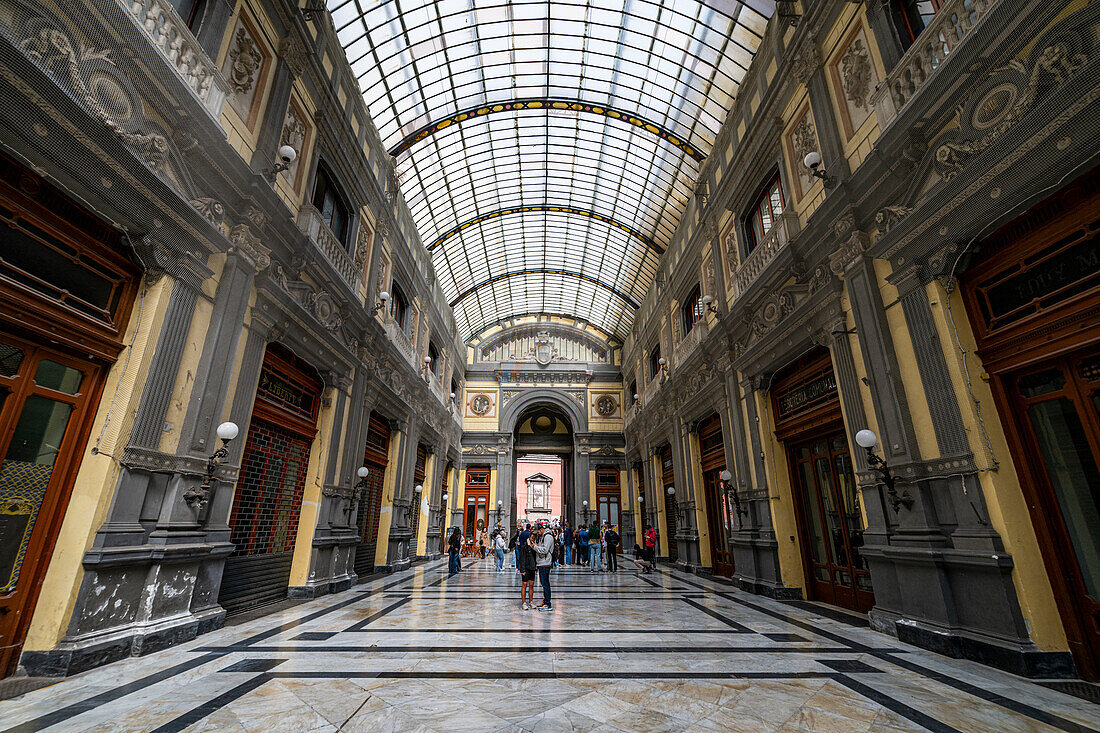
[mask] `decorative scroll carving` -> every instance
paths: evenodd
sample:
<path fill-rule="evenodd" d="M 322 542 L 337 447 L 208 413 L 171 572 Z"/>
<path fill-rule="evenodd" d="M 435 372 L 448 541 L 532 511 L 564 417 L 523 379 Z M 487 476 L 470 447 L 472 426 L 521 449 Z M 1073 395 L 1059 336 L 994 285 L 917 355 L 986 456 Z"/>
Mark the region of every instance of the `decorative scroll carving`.
<path fill-rule="evenodd" d="M 210 197 L 200 197 L 189 202 L 200 214 L 216 227 L 219 227 L 224 217 L 224 208 L 221 202 L 214 198 Z"/>
<path fill-rule="evenodd" d="M 246 95 L 252 90 L 256 80 L 257 73 L 263 61 L 263 55 L 249 32 L 243 27 L 238 27 L 234 39 L 234 43 L 229 52 L 229 68 L 228 81 L 234 94 L 239 95 Z"/>
<path fill-rule="evenodd" d="M 290 35 L 280 40 L 278 48 L 279 55 L 283 58 L 294 77 L 302 78 L 307 64 L 307 53 L 300 40 L 294 35 Z"/>
<path fill-rule="evenodd" d="M 235 250 L 247 258 L 254 266 L 257 272 L 261 272 L 271 265 L 270 250 L 261 243 L 259 239 L 252 234 L 247 224 L 236 224 L 230 231 L 229 239 Z"/>

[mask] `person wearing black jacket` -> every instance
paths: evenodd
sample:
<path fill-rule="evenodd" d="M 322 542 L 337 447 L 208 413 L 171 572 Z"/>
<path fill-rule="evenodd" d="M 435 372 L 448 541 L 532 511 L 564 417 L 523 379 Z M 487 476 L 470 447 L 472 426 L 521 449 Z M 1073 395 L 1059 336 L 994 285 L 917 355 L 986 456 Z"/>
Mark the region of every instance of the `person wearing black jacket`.
<path fill-rule="evenodd" d="M 533 598 L 534 583 L 537 570 L 537 562 L 535 552 L 531 544 L 531 532 L 522 532 L 517 543 L 517 553 L 519 568 L 521 575 L 521 603 L 523 610 L 529 610 L 534 607 Z"/>
<path fill-rule="evenodd" d="M 607 566 L 608 572 L 616 572 L 618 568 L 617 557 L 617 550 L 620 542 L 620 538 L 613 526 L 609 526 L 604 535 L 606 546 Z"/>
<path fill-rule="evenodd" d="M 462 538 L 459 528 L 455 527 L 449 539 L 449 574 L 453 575 L 457 573 L 461 570 L 460 553 Z"/>

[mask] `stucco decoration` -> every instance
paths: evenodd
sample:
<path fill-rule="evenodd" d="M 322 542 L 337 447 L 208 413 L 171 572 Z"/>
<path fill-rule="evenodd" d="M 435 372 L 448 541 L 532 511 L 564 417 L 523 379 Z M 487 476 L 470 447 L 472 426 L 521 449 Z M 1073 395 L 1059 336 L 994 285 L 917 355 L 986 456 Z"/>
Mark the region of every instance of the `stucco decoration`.
<path fill-rule="evenodd" d="M 257 273 L 265 270 L 271 265 L 270 250 L 264 246 L 257 237 L 253 235 L 247 224 L 239 223 L 230 230 L 229 238 L 234 250 L 246 257 L 255 266 Z"/>
<path fill-rule="evenodd" d="M 361 270 L 366 266 L 366 261 L 373 242 L 373 227 L 367 218 L 364 215 L 361 219 L 353 260 L 357 268 Z"/>
<path fill-rule="evenodd" d="M 819 151 L 816 129 L 811 108 L 807 104 L 801 113 L 796 119 L 787 136 L 787 143 L 790 156 L 790 163 L 792 171 L 795 175 L 795 180 L 798 197 L 801 198 L 813 185 L 815 181 L 811 171 L 803 163 L 805 156 L 812 151 Z"/>
<path fill-rule="evenodd" d="M 296 35 L 292 34 L 280 39 L 278 50 L 279 54 L 286 63 L 292 74 L 296 77 L 301 78 L 304 74 L 308 58 L 304 47 Z"/>
<path fill-rule="evenodd" d="M 864 30 L 861 25 L 854 35 L 850 36 L 846 47 L 833 68 L 833 78 L 838 81 L 843 93 L 844 104 L 842 110 L 846 137 L 851 138 L 873 113 L 871 95 L 880 80 L 872 58 Z"/>
<path fill-rule="evenodd" d="M 597 393 L 592 396 L 591 407 L 592 411 L 590 417 L 597 419 L 612 419 L 621 417 L 621 411 L 620 396 L 615 393 Z"/>
<path fill-rule="evenodd" d="M 493 393 L 481 392 L 472 392 L 467 397 L 467 416 L 474 417 L 493 417 L 496 413 L 495 395 Z"/>
<path fill-rule="evenodd" d="M 265 55 L 260 42 L 242 14 L 238 19 L 233 31 L 231 44 L 225 62 L 224 73 L 229 86 L 229 99 L 233 109 L 249 124 L 253 123 L 251 119 L 260 79 L 262 75 L 265 62 Z"/>
<path fill-rule="evenodd" d="M 885 207 L 878 212 L 875 217 L 875 223 L 880 235 L 887 233 L 898 223 L 911 213 L 912 209 L 901 206 L 892 205 Z"/>
<path fill-rule="evenodd" d="M 224 217 L 224 207 L 221 202 L 214 198 L 210 197 L 199 197 L 188 202 L 205 218 L 216 227 L 219 227 Z"/>
<path fill-rule="evenodd" d="M 807 37 L 796 53 L 792 61 L 792 71 L 798 81 L 804 85 L 808 84 L 813 75 L 821 65 L 821 55 L 817 45 L 811 37 Z"/>

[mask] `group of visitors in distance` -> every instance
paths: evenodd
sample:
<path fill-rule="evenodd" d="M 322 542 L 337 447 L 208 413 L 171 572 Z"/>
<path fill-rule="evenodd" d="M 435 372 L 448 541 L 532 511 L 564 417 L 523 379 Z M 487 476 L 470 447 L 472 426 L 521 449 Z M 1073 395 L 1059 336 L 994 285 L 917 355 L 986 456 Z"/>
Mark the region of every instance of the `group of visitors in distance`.
<path fill-rule="evenodd" d="M 480 519 L 476 544 L 478 557 L 483 559 L 491 553 L 495 557 L 496 571 L 501 574 L 511 567 L 521 576 L 521 607 L 526 610 L 552 611 L 550 579 L 551 570 L 556 567 L 588 567 L 591 572 L 617 572 L 619 568 L 619 549 L 621 541 L 617 526 L 607 521 L 573 528 L 567 523 L 519 522 L 509 539 L 500 523 L 491 531 L 481 525 Z M 638 574 L 653 572 L 657 538 L 656 530 L 650 526 L 643 535 L 644 547 L 634 544 L 634 560 Z M 459 527 L 454 527 L 448 542 L 450 575 L 462 571 L 461 556 L 464 540 Z M 533 598 L 536 574 L 542 589 L 543 601 L 536 608 Z M 509 553 L 514 557 L 513 564 L 507 566 L 505 559 Z"/>

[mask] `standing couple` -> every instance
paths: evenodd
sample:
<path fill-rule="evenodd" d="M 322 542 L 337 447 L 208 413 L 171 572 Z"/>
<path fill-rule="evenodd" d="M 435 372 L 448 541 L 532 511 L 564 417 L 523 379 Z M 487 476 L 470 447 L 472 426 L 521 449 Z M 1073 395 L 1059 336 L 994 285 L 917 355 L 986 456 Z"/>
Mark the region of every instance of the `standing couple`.
<path fill-rule="evenodd" d="M 550 583 L 550 574 L 555 552 L 555 540 L 552 532 L 542 525 L 536 525 L 533 529 L 529 526 L 520 534 L 516 545 L 518 566 L 521 573 L 521 602 L 523 610 L 528 610 L 534 607 L 533 598 L 534 579 L 537 572 L 543 592 L 543 603 L 536 608 L 540 611 L 552 611 Z"/>

